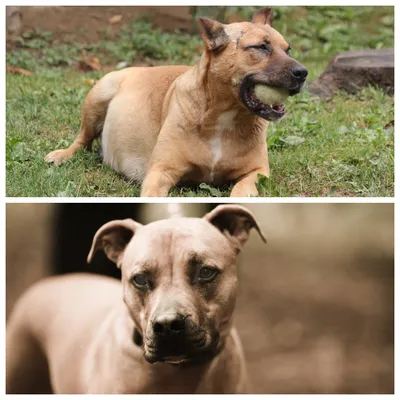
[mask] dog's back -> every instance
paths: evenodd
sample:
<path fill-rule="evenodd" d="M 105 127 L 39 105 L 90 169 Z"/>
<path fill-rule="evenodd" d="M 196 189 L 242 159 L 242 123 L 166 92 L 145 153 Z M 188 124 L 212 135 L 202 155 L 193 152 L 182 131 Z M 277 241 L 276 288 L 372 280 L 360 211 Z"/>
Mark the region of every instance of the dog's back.
<path fill-rule="evenodd" d="M 66 276 L 46 278 L 33 286 L 18 300 L 7 324 L 6 353 L 6 393 L 52 393 L 52 388 L 50 382 L 51 371 L 58 368 L 64 369 L 65 373 L 54 375 L 65 376 L 72 371 L 77 375 L 76 366 L 83 364 L 73 362 L 77 357 L 81 357 L 92 337 L 98 329 L 108 311 L 121 301 L 121 286 L 119 281 L 95 275 L 83 274 L 74 274 Z M 73 341 L 75 337 L 80 337 L 79 349 Z M 51 360 L 47 357 L 51 353 Z"/>

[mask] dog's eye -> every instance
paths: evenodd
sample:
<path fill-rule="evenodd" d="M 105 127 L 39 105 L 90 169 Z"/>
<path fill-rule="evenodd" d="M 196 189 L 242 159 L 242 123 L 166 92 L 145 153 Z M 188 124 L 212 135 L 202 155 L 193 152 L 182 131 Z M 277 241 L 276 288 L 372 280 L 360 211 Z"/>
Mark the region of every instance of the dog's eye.
<path fill-rule="evenodd" d="M 253 47 L 264 52 L 269 52 L 270 50 L 270 45 L 266 43 L 263 43 L 263 44 L 255 46 Z"/>
<path fill-rule="evenodd" d="M 204 267 L 200 269 L 198 279 L 202 282 L 209 282 L 215 279 L 219 272 L 216 268 L 206 267 Z"/>
<path fill-rule="evenodd" d="M 146 274 L 139 273 L 139 274 L 134 275 L 131 280 L 133 284 L 137 287 L 142 288 L 149 286 L 149 282 L 148 278 Z"/>
<path fill-rule="evenodd" d="M 264 44 L 255 45 L 251 45 L 244 48 L 246 50 L 253 50 L 253 49 L 267 53 L 268 53 L 271 51 L 271 47 L 269 43 L 262 43 Z"/>
<path fill-rule="evenodd" d="M 286 51 L 286 53 L 289 57 L 290 56 L 291 48 L 290 46 L 289 46 Z"/>

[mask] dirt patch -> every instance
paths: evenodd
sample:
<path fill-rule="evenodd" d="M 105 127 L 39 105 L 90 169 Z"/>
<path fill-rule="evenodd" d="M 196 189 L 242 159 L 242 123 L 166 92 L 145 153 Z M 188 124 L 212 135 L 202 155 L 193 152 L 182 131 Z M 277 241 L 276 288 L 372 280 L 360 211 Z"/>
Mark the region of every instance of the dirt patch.
<path fill-rule="evenodd" d="M 19 7 L 19 11 L 22 17 L 21 25 L 16 33 L 15 28 L 10 32 L 11 22 L 7 21 L 7 42 L 11 39 L 10 35 L 15 36 L 22 33 L 32 31 L 36 29 L 45 32 L 52 32 L 54 39 L 63 41 L 66 35 L 75 35 L 78 42 L 83 43 L 90 43 L 95 42 L 102 38 L 106 32 L 111 37 L 115 36 L 122 26 L 133 20 L 145 15 L 150 17 L 155 26 L 167 31 L 173 31 L 177 29 L 188 31 L 192 29 L 193 25 L 190 11 L 190 7 L 183 6 L 169 7 L 153 7 L 145 6 L 129 7 L 87 6 L 83 7 L 61 6 L 43 6 L 39 7 Z"/>

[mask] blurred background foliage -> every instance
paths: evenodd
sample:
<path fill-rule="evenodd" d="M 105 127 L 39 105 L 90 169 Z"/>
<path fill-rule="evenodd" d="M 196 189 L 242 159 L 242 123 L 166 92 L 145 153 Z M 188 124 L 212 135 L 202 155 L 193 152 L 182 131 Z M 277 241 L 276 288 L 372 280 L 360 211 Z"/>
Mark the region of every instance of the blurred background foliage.
<path fill-rule="evenodd" d="M 170 33 L 154 27 L 149 16 L 142 15 L 139 19 L 123 24 L 120 30 L 116 33 L 106 26 L 102 29 L 103 37 L 96 43 L 79 43 L 79 33 L 66 35 L 62 39 L 53 37 L 52 32 L 44 32 L 39 29 L 29 32 L 24 32 L 18 40 L 19 47 L 27 51 L 12 51 L 7 53 L 7 62 L 22 67 L 34 68 L 36 59 L 41 64 L 51 66 L 67 65 L 78 58 L 82 52 L 99 54 L 104 53 L 108 62 L 133 61 L 136 57 L 150 58 L 157 61 L 166 60 L 170 63 L 193 62 L 198 56 L 197 52 L 202 43 L 198 35 L 170 30 Z M 321 66 L 317 64 L 322 60 L 326 62 L 339 52 L 364 48 L 378 49 L 385 47 L 394 47 L 394 7 L 313 6 L 307 7 L 280 6 L 274 8 L 274 27 L 284 36 L 290 38 L 293 42 L 292 56 L 307 61 L 313 78 L 321 73 Z M 192 33 L 198 32 L 197 17 L 208 16 L 227 23 L 250 19 L 259 6 L 238 6 L 214 7 L 196 6 L 189 9 L 192 20 Z M 68 44 L 52 50 L 52 45 Z M 82 26 L 80 30 L 84 31 L 86 27 Z M 29 51 L 36 48 L 36 52 Z"/>

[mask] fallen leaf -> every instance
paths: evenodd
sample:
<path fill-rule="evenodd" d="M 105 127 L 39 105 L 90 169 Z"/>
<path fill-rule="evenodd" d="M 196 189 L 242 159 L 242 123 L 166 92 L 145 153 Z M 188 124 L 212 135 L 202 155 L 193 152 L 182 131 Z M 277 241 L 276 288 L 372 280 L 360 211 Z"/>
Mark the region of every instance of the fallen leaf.
<path fill-rule="evenodd" d="M 116 67 L 116 69 L 119 69 L 117 70 L 125 68 L 129 66 L 129 63 L 125 61 L 121 62 L 119 62 Z"/>
<path fill-rule="evenodd" d="M 394 127 L 394 120 L 393 120 L 389 122 L 384 126 L 384 129 L 388 129 L 392 127 Z"/>
<path fill-rule="evenodd" d="M 120 23 L 122 19 L 122 15 L 115 15 L 110 18 L 109 19 L 109 23 L 112 24 Z"/>
<path fill-rule="evenodd" d="M 83 72 L 98 71 L 101 69 L 101 65 L 99 59 L 96 57 L 90 58 L 85 57 L 83 60 L 79 61 L 78 66 L 78 70 L 82 71 Z"/>
<path fill-rule="evenodd" d="M 338 128 L 338 133 L 343 134 L 350 132 L 350 129 L 346 126 L 343 125 Z"/>
<path fill-rule="evenodd" d="M 302 137 L 294 136 L 288 136 L 285 138 L 280 139 L 287 144 L 289 145 L 296 146 L 301 144 L 306 140 Z"/>
<path fill-rule="evenodd" d="M 97 81 L 96 79 L 87 79 L 83 82 L 86 82 L 84 83 L 90 86 L 93 86 Z"/>
<path fill-rule="evenodd" d="M 22 75 L 27 76 L 32 76 L 34 73 L 30 71 L 26 70 L 22 68 L 10 66 L 7 66 L 6 69 L 7 72 L 9 73 Z"/>

